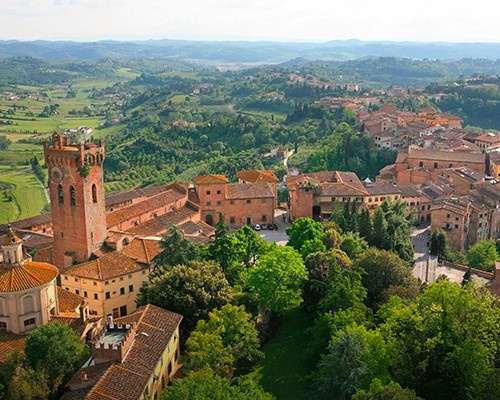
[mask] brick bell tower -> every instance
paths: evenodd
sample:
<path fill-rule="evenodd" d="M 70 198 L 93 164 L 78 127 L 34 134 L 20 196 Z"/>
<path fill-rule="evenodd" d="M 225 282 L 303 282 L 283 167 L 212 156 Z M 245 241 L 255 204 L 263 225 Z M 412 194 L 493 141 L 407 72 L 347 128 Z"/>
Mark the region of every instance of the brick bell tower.
<path fill-rule="evenodd" d="M 75 264 L 87 261 L 93 251 L 99 248 L 105 240 L 107 235 L 105 208 L 105 197 L 103 181 L 103 164 L 105 157 L 104 141 L 100 140 L 98 145 L 91 143 L 70 144 L 69 137 L 63 136 L 56 131 L 52 136 L 52 143 L 44 142 L 44 158 L 48 167 L 50 199 L 51 207 L 54 242 L 52 253 L 52 263 L 62 270 Z"/>

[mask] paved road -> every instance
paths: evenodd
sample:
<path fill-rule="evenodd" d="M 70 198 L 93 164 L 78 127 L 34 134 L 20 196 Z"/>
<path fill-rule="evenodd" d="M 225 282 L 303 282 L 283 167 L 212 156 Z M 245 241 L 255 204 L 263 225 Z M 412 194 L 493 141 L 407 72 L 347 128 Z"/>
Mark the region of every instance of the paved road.
<path fill-rule="evenodd" d="M 428 245 L 430 238 L 430 225 L 424 225 L 417 228 L 412 234 L 412 241 L 414 246 L 415 256 L 414 254 L 415 264 L 413 271 L 414 276 L 425 282 L 434 282 L 436 278 L 437 258 L 429 254 L 429 249 Z"/>

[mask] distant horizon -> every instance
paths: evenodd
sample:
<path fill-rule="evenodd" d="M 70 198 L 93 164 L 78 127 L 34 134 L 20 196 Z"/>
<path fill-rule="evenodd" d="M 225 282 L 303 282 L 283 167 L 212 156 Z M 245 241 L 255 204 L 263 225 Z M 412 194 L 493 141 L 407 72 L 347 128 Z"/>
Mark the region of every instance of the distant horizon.
<path fill-rule="evenodd" d="M 0 41 L 7 42 L 59 42 L 82 43 L 113 42 L 144 42 L 157 41 L 155 42 L 166 41 L 193 42 L 248 43 L 264 43 L 295 44 L 318 44 L 323 45 L 332 42 L 355 42 L 366 43 L 419 44 L 500 44 L 500 40 L 496 41 L 449 41 L 437 40 L 433 41 L 413 40 L 394 40 L 390 39 L 370 40 L 360 39 L 356 38 L 344 39 L 314 40 L 298 39 L 217 39 L 177 38 L 169 37 L 141 39 L 120 39 L 116 38 L 88 39 L 70 39 L 58 38 L 47 39 L 43 38 L 37 39 L 21 39 L 0 37 Z"/>
<path fill-rule="evenodd" d="M 500 43 L 500 28 L 497 17 L 500 13 L 500 4 L 487 0 L 476 0 L 469 7 L 465 7 L 453 0 L 423 0 L 409 7 L 398 0 L 353 0 L 344 4 L 322 0 L 289 0 L 285 2 L 277 0 L 193 0 L 182 2 L 166 2 L 161 0 L 24 0 L 1 0 L 0 5 L 0 37 L 4 40 L 33 41 L 37 40 L 90 42 L 107 40 L 126 41 L 161 40 L 166 37 L 174 40 L 209 41 L 256 41 L 321 43 L 333 40 L 347 40 L 354 37 L 364 41 L 475 43 Z"/>

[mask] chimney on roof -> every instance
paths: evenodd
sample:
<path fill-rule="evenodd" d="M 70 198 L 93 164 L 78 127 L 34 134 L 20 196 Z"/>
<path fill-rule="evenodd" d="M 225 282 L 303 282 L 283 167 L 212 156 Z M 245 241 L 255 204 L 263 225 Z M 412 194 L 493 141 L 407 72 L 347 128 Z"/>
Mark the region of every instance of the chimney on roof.
<path fill-rule="evenodd" d="M 88 381 L 88 376 L 86 372 L 84 371 L 82 371 L 81 376 L 82 381 Z"/>

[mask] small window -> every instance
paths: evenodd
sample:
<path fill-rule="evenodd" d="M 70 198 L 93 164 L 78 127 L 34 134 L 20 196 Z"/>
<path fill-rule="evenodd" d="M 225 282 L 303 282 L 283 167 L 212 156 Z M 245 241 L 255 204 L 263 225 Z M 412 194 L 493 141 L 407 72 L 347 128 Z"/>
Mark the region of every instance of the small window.
<path fill-rule="evenodd" d="M 129 274 L 128 277 L 130 280 L 132 278 L 132 274 Z"/>
<path fill-rule="evenodd" d="M 96 186 L 94 183 L 92 186 L 92 201 L 93 203 L 97 203 L 97 191 Z"/>
<path fill-rule="evenodd" d="M 438 164 L 436 161 L 434 164 L 434 168 L 438 168 Z"/>
<path fill-rule="evenodd" d="M 105 281 L 105 285 L 108 285 L 109 283 L 109 281 Z"/>
<path fill-rule="evenodd" d="M 206 193 L 206 195 L 211 195 L 211 191 L 209 190 L 207 190 Z"/>
<path fill-rule="evenodd" d="M 97 286 L 97 282 L 94 281 L 93 284 L 95 286 Z"/>
<path fill-rule="evenodd" d="M 450 214 L 447 214 L 447 218 L 450 218 Z"/>
<path fill-rule="evenodd" d="M 7 323 L 2 321 L 0 321 L 0 331 L 5 330 L 7 330 Z"/>
<path fill-rule="evenodd" d="M 78 296 L 80 293 L 81 292 L 77 289 L 76 288 L 75 292 Z"/>
<path fill-rule="evenodd" d="M 251 204 L 251 200 L 249 199 L 247 199 L 246 202 L 247 204 Z"/>
<path fill-rule="evenodd" d="M 76 206 L 76 199 L 75 190 L 73 186 L 71 186 L 70 189 L 70 205 L 72 206 Z"/>
<path fill-rule="evenodd" d="M 61 185 L 58 185 L 58 201 L 59 205 L 63 205 L 64 203 L 64 194 L 63 189 Z"/>
<path fill-rule="evenodd" d="M 84 291 L 84 297 L 87 298 L 88 296 L 88 295 L 87 291 Z"/>
<path fill-rule="evenodd" d="M 230 224 L 233 225 L 235 224 L 235 217 L 234 216 L 230 216 Z"/>
<path fill-rule="evenodd" d="M 419 167 L 423 167 L 424 165 L 422 161 L 419 162 Z"/>
<path fill-rule="evenodd" d="M 217 206 L 221 206 L 221 201 L 217 201 Z"/>
<path fill-rule="evenodd" d="M 126 294 L 125 293 L 125 288 L 123 287 L 121 288 L 120 289 L 120 295 Z"/>
<path fill-rule="evenodd" d="M 129 285 L 129 292 L 133 292 L 134 290 L 134 289 L 133 285 Z"/>
<path fill-rule="evenodd" d="M 96 293 L 94 293 L 94 299 L 97 300 L 98 300 L 98 294 Z"/>
<path fill-rule="evenodd" d="M 67 280 L 68 280 L 68 276 L 64 276 L 64 279 Z"/>
<path fill-rule="evenodd" d="M 234 200 L 230 200 L 230 204 L 233 205 L 234 205 Z"/>
<path fill-rule="evenodd" d="M 120 278 L 120 281 L 123 281 L 124 279 L 124 278 L 122 275 Z"/>
<path fill-rule="evenodd" d="M 262 215 L 262 222 L 265 223 L 267 222 L 267 215 Z"/>
<path fill-rule="evenodd" d="M 206 206 L 211 206 L 211 202 L 206 202 Z"/>
<path fill-rule="evenodd" d="M 24 320 L 24 327 L 28 327 L 32 325 L 35 325 L 36 323 L 36 319 L 34 318 L 29 318 L 31 319 Z"/>
<path fill-rule="evenodd" d="M 217 190 L 216 194 L 217 193 L 219 196 L 221 194 L 221 190 Z"/>
<path fill-rule="evenodd" d="M 105 298 L 108 299 L 110 298 L 110 292 L 106 292 L 105 294 Z"/>
<path fill-rule="evenodd" d="M 449 168 L 452 168 L 453 166 L 454 165 L 450 163 L 449 166 Z"/>
<path fill-rule="evenodd" d="M 458 229 L 458 224 L 455 224 L 455 229 Z"/>

